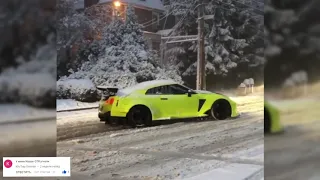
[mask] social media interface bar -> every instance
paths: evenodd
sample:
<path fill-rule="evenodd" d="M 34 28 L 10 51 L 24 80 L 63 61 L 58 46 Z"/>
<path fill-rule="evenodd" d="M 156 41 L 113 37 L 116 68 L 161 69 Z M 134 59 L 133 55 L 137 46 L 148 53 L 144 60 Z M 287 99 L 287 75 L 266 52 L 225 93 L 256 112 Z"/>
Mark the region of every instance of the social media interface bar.
<path fill-rule="evenodd" d="M 70 157 L 3 157 L 3 177 L 69 177 L 70 175 L 71 168 L 70 167 Z"/>

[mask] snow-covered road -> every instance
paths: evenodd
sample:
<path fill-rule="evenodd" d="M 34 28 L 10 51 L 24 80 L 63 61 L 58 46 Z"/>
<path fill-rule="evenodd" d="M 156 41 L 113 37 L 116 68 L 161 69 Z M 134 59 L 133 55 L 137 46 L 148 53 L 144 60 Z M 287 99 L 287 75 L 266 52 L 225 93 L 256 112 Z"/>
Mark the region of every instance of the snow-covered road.
<path fill-rule="evenodd" d="M 319 95 L 317 94 L 312 98 L 304 98 L 285 101 L 281 101 L 274 103 L 282 112 L 281 121 L 286 130 L 284 134 L 265 136 L 265 170 L 266 180 L 316 180 L 320 179 L 320 134 L 320 112 L 319 110 L 320 106 Z"/>
<path fill-rule="evenodd" d="M 257 96 L 255 97 L 244 97 L 235 99 L 239 104 L 239 110 L 243 113 L 241 117 L 233 120 L 217 121 L 187 122 L 182 122 L 146 128 L 136 129 L 123 129 L 112 131 L 106 131 L 114 128 L 108 127 L 98 122 L 97 114 L 97 110 L 89 110 L 73 112 L 58 113 L 58 135 L 61 140 L 68 137 L 90 134 L 91 135 L 60 141 L 57 146 L 58 152 L 58 156 L 68 156 L 72 157 L 72 179 L 80 180 L 85 179 L 103 180 L 124 179 L 199 179 L 203 180 L 212 179 L 241 180 L 250 175 L 252 179 L 260 179 L 263 175 L 264 150 L 263 129 L 263 96 Z"/>
<path fill-rule="evenodd" d="M 19 121 L 16 118 L 13 122 L 3 121 L 0 124 L 0 157 L 12 156 L 20 156 L 24 157 L 29 156 L 29 157 L 40 156 L 48 157 L 49 156 L 56 156 L 56 121 L 54 117 L 49 118 L 29 119 L 23 119 Z"/>

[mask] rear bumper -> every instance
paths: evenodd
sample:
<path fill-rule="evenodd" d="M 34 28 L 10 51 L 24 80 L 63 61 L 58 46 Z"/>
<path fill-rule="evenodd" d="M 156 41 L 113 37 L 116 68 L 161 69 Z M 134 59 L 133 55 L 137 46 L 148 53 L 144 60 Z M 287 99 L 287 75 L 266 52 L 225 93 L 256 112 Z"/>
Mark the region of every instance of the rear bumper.
<path fill-rule="evenodd" d="M 128 110 L 126 110 L 118 108 L 113 108 L 111 112 L 111 116 L 114 117 L 118 117 L 125 118 L 127 116 Z"/>
<path fill-rule="evenodd" d="M 98 115 L 98 116 L 101 122 L 102 121 L 108 121 L 110 118 L 110 112 L 106 112 L 106 113 L 99 112 Z"/>

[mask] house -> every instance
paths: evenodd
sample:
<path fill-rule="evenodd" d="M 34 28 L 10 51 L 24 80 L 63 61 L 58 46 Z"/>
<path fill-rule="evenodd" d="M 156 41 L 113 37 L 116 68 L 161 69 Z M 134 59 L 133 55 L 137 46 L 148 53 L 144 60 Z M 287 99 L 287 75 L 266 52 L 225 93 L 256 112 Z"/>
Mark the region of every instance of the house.
<path fill-rule="evenodd" d="M 134 7 L 138 22 L 142 25 L 145 36 L 148 42 L 150 47 L 155 50 L 160 51 L 161 34 L 156 32 L 164 29 L 168 29 L 172 28 L 175 24 L 175 17 L 170 15 L 171 16 L 165 16 L 165 6 L 168 1 L 166 0 L 79 0 L 76 5 L 77 10 L 83 10 L 90 7 L 94 5 L 105 5 L 112 8 L 112 12 L 110 12 L 110 17 L 114 16 L 117 12 L 122 18 L 126 18 L 126 9 L 129 4 Z"/>

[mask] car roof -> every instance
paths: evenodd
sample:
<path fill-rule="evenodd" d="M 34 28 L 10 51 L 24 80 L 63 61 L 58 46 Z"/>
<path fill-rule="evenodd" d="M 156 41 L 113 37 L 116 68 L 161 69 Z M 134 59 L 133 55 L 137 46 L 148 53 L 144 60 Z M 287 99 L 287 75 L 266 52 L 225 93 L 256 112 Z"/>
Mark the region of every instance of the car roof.
<path fill-rule="evenodd" d="M 136 85 L 125 88 L 118 91 L 119 93 L 124 94 L 130 94 L 138 90 L 147 90 L 147 89 L 159 86 L 175 84 L 179 84 L 178 83 L 172 80 L 154 80 L 150 81 L 146 81 L 141 83 L 136 84 Z"/>

